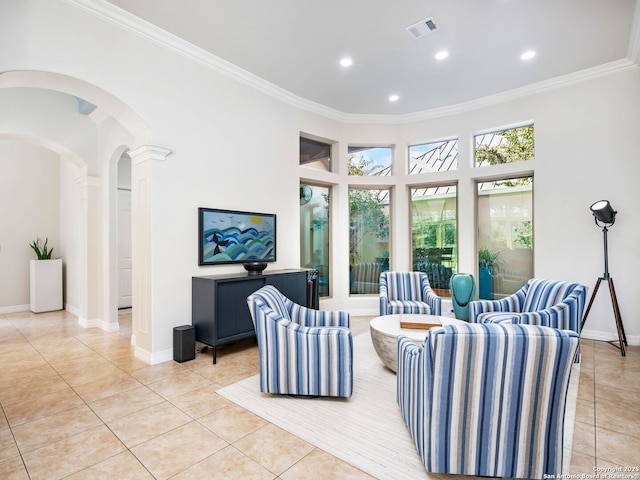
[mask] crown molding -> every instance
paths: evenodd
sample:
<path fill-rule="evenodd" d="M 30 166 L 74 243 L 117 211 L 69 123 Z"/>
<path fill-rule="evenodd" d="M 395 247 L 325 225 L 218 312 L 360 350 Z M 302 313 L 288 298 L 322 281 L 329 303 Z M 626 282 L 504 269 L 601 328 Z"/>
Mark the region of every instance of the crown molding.
<path fill-rule="evenodd" d="M 345 114 L 339 111 L 298 96 L 270 82 L 168 32 L 104 0 L 61 0 L 68 4 L 138 36 L 203 65 L 219 73 L 224 75 L 295 107 L 310 111 L 343 122 Z"/>
<path fill-rule="evenodd" d="M 543 93 L 598 78 L 616 74 L 629 70 L 639 69 L 638 65 L 627 58 L 568 74 L 503 92 L 458 104 L 414 113 L 397 116 L 397 123 L 401 124 L 436 118 L 484 108 L 533 95 Z"/>
<path fill-rule="evenodd" d="M 199 47 L 192 44 L 104 0 L 61 0 L 64 2 L 138 36 L 203 65 L 215 71 L 290 105 L 315 114 L 344 123 L 389 124 L 405 124 L 475 110 L 540 93 L 637 68 L 640 63 L 640 0 L 636 5 L 627 58 L 507 91 L 462 103 L 406 114 L 354 114 L 346 113 L 300 97 Z"/>

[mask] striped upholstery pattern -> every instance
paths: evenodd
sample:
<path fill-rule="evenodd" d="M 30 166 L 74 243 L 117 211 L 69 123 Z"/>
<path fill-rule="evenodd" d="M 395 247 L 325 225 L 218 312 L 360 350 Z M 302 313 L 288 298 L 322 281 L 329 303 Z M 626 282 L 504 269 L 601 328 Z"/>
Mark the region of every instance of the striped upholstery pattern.
<path fill-rule="evenodd" d="M 347 312 L 327 312 L 310 309 L 295 303 L 285 297 L 273 286 L 268 285 L 255 292 L 247 298 L 257 337 L 260 365 L 260 386 L 261 392 L 278 394 L 349 397 L 353 389 L 353 344 L 350 326 L 350 318 Z"/>
<path fill-rule="evenodd" d="M 541 479 L 545 475 L 561 474 L 562 465 L 565 405 L 572 363 L 580 339 L 575 332 L 528 325 L 476 324 L 459 322 L 430 330 L 421 348 L 404 336 L 398 337 L 397 380 L 397 402 L 427 471 L 438 473 Z"/>
<path fill-rule="evenodd" d="M 376 263 L 367 263 L 363 264 L 357 264 L 353 265 L 352 275 L 353 275 L 352 293 L 359 294 L 373 294 L 378 293 L 379 287 L 379 281 L 381 270 L 380 264 Z"/>
<path fill-rule="evenodd" d="M 470 306 L 469 321 L 477 323 L 516 323 L 546 326 L 566 330 L 572 330 L 580 335 L 581 321 L 584 309 L 587 287 L 578 283 L 574 283 L 541 279 L 530 279 L 523 287 L 512 295 L 499 300 L 483 300 L 471 302 Z"/>
<path fill-rule="evenodd" d="M 441 298 L 436 295 L 431 288 L 426 273 L 422 272 L 384 272 L 380 274 L 379 299 L 380 315 L 399 314 L 403 313 L 412 314 L 422 314 L 441 315 Z"/>

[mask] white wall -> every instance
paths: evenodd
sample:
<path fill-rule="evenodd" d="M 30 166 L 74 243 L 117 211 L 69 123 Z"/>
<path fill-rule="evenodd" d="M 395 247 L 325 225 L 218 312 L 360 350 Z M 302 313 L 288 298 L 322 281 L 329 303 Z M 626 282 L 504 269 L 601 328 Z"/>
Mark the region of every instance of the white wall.
<path fill-rule="evenodd" d="M 29 260 L 37 257 L 29 245 L 36 237 L 41 237 L 42 243 L 48 236 L 48 247 L 54 247 L 53 257 L 61 256 L 60 244 L 59 213 L 59 169 L 60 161 L 58 155 L 42 147 L 14 141 L 0 140 L 0 177 L 2 184 L 0 191 L 0 312 L 29 310 Z"/>
<path fill-rule="evenodd" d="M 203 206 L 276 213 L 278 217 L 278 262 L 268 268 L 286 268 L 299 266 L 298 184 L 300 176 L 336 184 L 334 208 L 335 227 L 332 231 L 335 298 L 322 305 L 376 312 L 378 299 L 348 299 L 348 264 L 346 148 L 348 143 L 393 144 L 400 159 L 407 144 L 451 136 L 460 137 L 460 262 L 461 270 L 474 268 L 473 179 L 478 174 L 469 167 L 472 135 L 478 131 L 533 120 L 536 127 L 536 159 L 527 167 L 535 171 L 536 275 L 580 281 L 590 286 L 601 273 L 601 235 L 594 225 L 587 206 L 601 197 L 609 198 L 621 214 L 610 235 L 610 264 L 629 338 L 640 343 L 640 325 L 633 314 L 640 306 L 631 289 L 638 264 L 637 242 L 640 222 L 634 210 L 635 197 L 631 186 L 639 144 L 640 74 L 637 69 L 493 106 L 448 116 L 401 124 L 392 118 L 387 125 L 341 122 L 302 110 L 167 49 L 58 0 L 26 0 L 6 6 L 0 18 L 0 71 L 27 69 L 54 72 L 81 80 L 122 101 L 129 109 L 126 114 L 140 117 L 150 128 L 149 142 L 172 149 L 166 160 L 153 162 L 150 195 L 152 234 L 147 249 L 151 256 L 151 289 L 152 341 L 148 348 L 157 359 L 171 354 L 172 327 L 191 322 L 191 276 L 240 271 L 239 267 L 197 267 L 197 208 Z M 336 173 L 313 173 L 298 166 L 298 138 L 301 131 L 338 141 L 340 166 Z M 393 213 L 393 260 L 397 268 L 409 267 L 408 210 L 400 207 Z M 108 177 L 108 147 L 89 138 L 81 153 L 95 176 Z M 594 336 L 614 336 L 613 320 L 605 301 L 599 301 L 586 328 Z M 407 183 L 437 178 L 406 178 L 400 170 L 394 178 L 396 206 L 405 202 Z M 509 173 L 520 166 L 496 166 L 479 174 Z M 104 212 L 102 239 L 111 239 L 109 212 Z M 105 102 L 104 107 L 110 115 L 119 116 L 118 110 Z M 103 107 L 99 95 L 90 99 Z M 4 118 L 0 130 L 12 122 Z M 603 174 L 603 165 L 614 167 Z"/>

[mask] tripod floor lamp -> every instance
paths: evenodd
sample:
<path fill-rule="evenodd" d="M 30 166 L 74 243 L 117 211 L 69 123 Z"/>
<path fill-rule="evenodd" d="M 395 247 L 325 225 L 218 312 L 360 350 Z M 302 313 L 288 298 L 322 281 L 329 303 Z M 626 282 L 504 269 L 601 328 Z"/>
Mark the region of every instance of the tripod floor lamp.
<path fill-rule="evenodd" d="M 616 323 L 619 345 L 614 345 L 621 350 L 621 355 L 625 357 L 625 346 L 627 342 L 619 308 L 613 280 L 610 275 L 608 269 L 608 248 L 607 239 L 608 227 L 612 226 L 615 222 L 615 217 L 617 213 L 611 206 L 608 200 L 601 200 L 594 203 L 590 208 L 596 224 L 603 229 L 604 243 L 604 274 L 597 281 L 583 318 L 581 329 L 583 328 L 600 285 L 602 281 L 606 281 L 608 284 Z"/>

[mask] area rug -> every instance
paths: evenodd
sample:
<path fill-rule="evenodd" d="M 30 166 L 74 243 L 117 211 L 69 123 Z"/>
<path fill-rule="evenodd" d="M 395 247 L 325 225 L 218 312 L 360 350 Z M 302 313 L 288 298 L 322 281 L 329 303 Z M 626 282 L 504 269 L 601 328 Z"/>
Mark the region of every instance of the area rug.
<path fill-rule="evenodd" d="M 354 337 L 354 386 L 352 398 L 347 399 L 325 398 L 305 398 L 263 394 L 259 390 L 259 374 L 219 390 L 219 394 L 294 435 L 379 479 L 424 479 L 453 477 L 431 474 L 426 472 L 396 403 L 396 375 L 385 368 L 375 352 L 368 332 Z M 564 464 L 563 473 L 569 472 L 579 372 L 579 365 L 575 365 L 567 403 Z"/>

